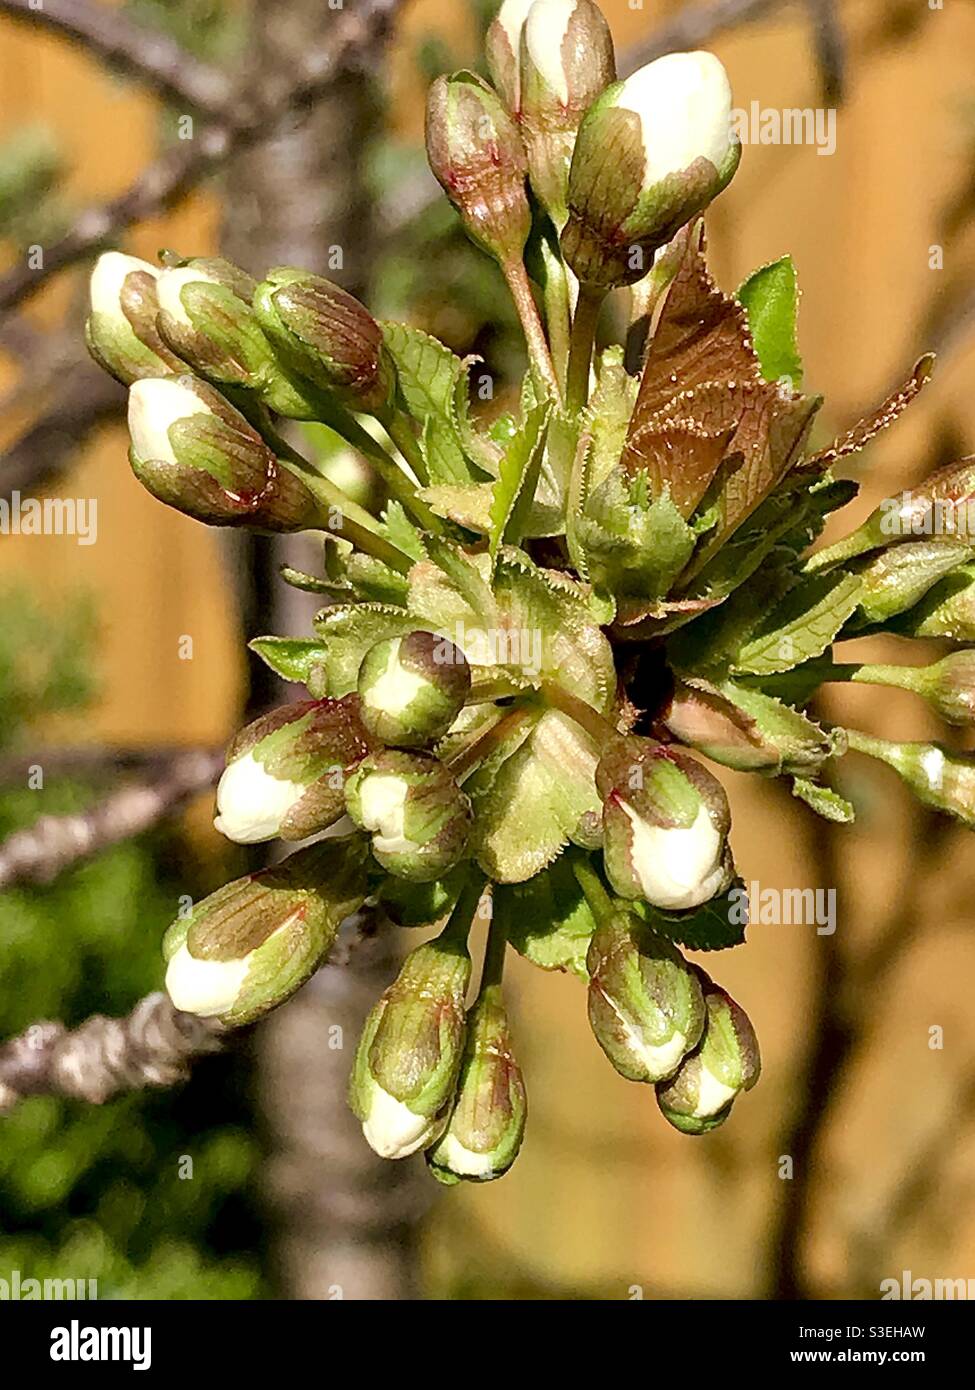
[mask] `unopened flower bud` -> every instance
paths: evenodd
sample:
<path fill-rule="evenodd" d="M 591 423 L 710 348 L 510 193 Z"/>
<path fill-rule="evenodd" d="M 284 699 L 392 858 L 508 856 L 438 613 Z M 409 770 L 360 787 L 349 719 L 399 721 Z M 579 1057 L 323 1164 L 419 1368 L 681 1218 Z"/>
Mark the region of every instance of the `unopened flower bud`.
<path fill-rule="evenodd" d="M 683 1062 L 674 1076 L 656 1087 L 659 1109 L 672 1126 L 687 1134 L 702 1134 L 719 1126 L 727 1119 L 736 1098 L 756 1084 L 761 1068 L 759 1049 L 753 1026 L 742 1008 L 723 990 L 712 981 L 700 971 L 706 1010 L 706 1021 L 703 1036 L 697 1048 Z"/>
<path fill-rule="evenodd" d="M 427 154 L 432 171 L 459 212 L 468 234 L 504 266 L 520 260 L 531 228 L 531 214 L 525 187 L 527 163 L 520 133 L 497 95 L 473 73 L 463 72 L 437 78 L 429 92 L 426 122 Z"/>
<path fill-rule="evenodd" d="M 390 873 L 419 883 L 440 878 L 460 861 L 466 851 L 472 827 L 471 803 L 442 762 L 431 755 L 388 749 L 367 757 L 346 783 L 346 805 L 355 824 L 372 833 L 372 852 L 379 863 Z"/>
<path fill-rule="evenodd" d="M 900 617 L 891 625 L 893 630 L 906 635 L 949 638 L 957 642 L 975 642 L 975 564 L 958 565 L 928 591 L 921 603 Z"/>
<path fill-rule="evenodd" d="M 238 733 L 228 752 L 227 765 L 217 787 L 215 828 L 236 843 L 254 843 L 279 837 L 287 841 L 300 841 L 333 825 L 345 814 L 344 782 L 351 769 L 370 751 L 371 743 L 359 717 L 359 700 L 353 695 L 337 700 L 307 701 L 284 706 L 254 721 Z"/>
<path fill-rule="evenodd" d="M 499 1178 L 510 1169 L 521 1147 L 527 1112 L 526 1092 L 521 1071 L 513 1054 L 508 1019 L 499 986 L 493 985 L 483 991 L 467 1016 L 467 1037 L 454 1107 L 443 1135 L 427 1153 L 427 1161 L 435 1177 L 447 1186 L 462 1180 L 483 1182 Z"/>
<path fill-rule="evenodd" d="M 607 86 L 616 80 L 615 57 L 609 26 L 593 0 L 535 0 L 526 18 L 521 36 L 520 117 L 531 183 L 536 195 L 560 231 L 568 218 L 567 198 L 569 171 L 577 133 L 584 113 Z"/>
<path fill-rule="evenodd" d="M 733 876 L 733 864 L 726 840 L 731 821 L 727 798 L 718 781 L 683 750 L 646 739 L 630 737 L 616 740 L 605 750 L 596 772 L 597 787 L 603 799 L 604 855 L 605 871 L 615 891 L 624 898 L 641 898 L 659 908 L 677 911 L 696 907 L 726 890 Z"/>
<path fill-rule="evenodd" d="M 130 460 L 137 477 L 150 492 L 160 500 L 197 519 L 212 525 L 243 525 L 272 532 L 302 530 L 316 525 L 321 513 L 311 493 L 299 479 L 283 468 L 261 436 L 217 390 L 192 375 L 137 380 L 130 388 L 128 422 L 131 439 Z"/>
<path fill-rule="evenodd" d="M 740 142 L 732 131 L 730 85 L 721 61 L 707 52 L 669 54 L 644 67 L 624 81 L 609 87 L 589 108 L 580 126 L 569 177 L 569 219 L 562 236 L 563 254 L 581 282 L 603 287 L 633 283 L 650 270 L 655 252 L 723 190 L 733 176 L 740 158 Z"/>
<path fill-rule="evenodd" d="M 914 541 L 888 547 L 867 558 L 865 566 L 859 570 L 859 613 L 864 623 L 884 623 L 913 607 L 945 576 L 971 556 L 971 547 L 966 540 L 955 538 Z"/>
<path fill-rule="evenodd" d="M 450 641 L 427 631 L 417 630 L 404 637 L 396 637 L 378 642 L 365 655 L 358 676 L 358 690 L 361 701 L 361 715 L 364 725 L 377 740 L 395 747 L 420 748 L 436 742 L 445 735 L 463 707 L 471 686 L 470 667 L 463 653 Z"/>
<path fill-rule="evenodd" d="M 155 377 L 184 370 L 184 365 L 161 338 L 157 326 L 157 268 L 142 260 L 115 251 L 102 254 L 96 263 L 90 279 L 90 311 L 86 326 L 86 340 L 91 355 L 108 372 L 126 386 L 142 377 Z"/>
<path fill-rule="evenodd" d="M 465 1033 L 464 1005 L 472 967 L 465 943 L 447 934 L 410 952 L 396 981 L 387 989 L 368 1016 L 358 1046 L 349 1087 L 349 1102 L 371 1147 L 384 1158 L 402 1158 L 430 1145 L 441 1135 L 447 1123 L 463 1052 Z"/>
<path fill-rule="evenodd" d="M 395 388 L 395 370 L 384 345 L 381 328 L 363 304 L 342 288 L 317 275 L 287 266 L 272 270 L 254 293 L 254 310 L 263 329 L 289 367 L 351 409 L 374 413 L 389 404 Z"/>
<path fill-rule="evenodd" d="M 863 665 L 852 676 L 854 682 L 901 688 L 922 696 L 945 722 L 960 727 L 969 726 L 975 723 L 975 650 L 968 649 L 952 653 L 931 665 L 922 667 L 902 667 L 891 665 Z"/>
<path fill-rule="evenodd" d="M 588 999 L 589 1021 L 596 1039 L 617 1071 L 629 1080 L 656 1083 L 674 1074 L 684 1056 L 696 1046 L 704 1029 L 705 1009 L 698 976 L 676 947 L 661 938 L 632 913 L 620 911 L 601 922 L 593 936 L 586 961 L 590 976 Z"/>
<path fill-rule="evenodd" d="M 957 818 L 970 828 L 975 828 L 975 755 L 953 752 L 936 743 L 910 742 L 899 743 L 867 735 L 857 730 L 847 729 L 850 750 L 864 753 L 886 763 L 898 773 L 922 803 Z"/>
<path fill-rule="evenodd" d="M 815 724 L 802 718 L 797 711 L 787 726 L 778 715 L 781 707 L 745 692 L 736 691 L 734 696 L 696 679 L 691 683 L 677 679 L 670 699 L 659 717 L 659 723 L 673 738 L 725 766 L 740 771 L 808 773 L 821 765 L 833 753 L 832 743 Z"/>
<path fill-rule="evenodd" d="M 325 959 L 342 921 L 360 906 L 367 892 L 364 844 L 353 838 L 327 840 L 294 854 L 278 866 L 241 878 L 217 890 L 169 927 L 162 947 L 167 963 L 166 988 L 176 1009 L 238 1026 L 259 1018 L 291 997 Z"/>
<path fill-rule="evenodd" d="M 505 0 L 488 29 L 485 40 L 485 56 L 491 79 L 510 113 L 517 116 L 520 111 L 520 65 L 521 37 L 525 20 L 535 0 Z"/>
<path fill-rule="evenodd" d="M 808 568 L 816 570 L 907 540 L 926 538 L 964 539 L 971 536 L 975 519 L 975 455 L 955 462 L 935 471 L 918 487 L 884 499 L 857 530 L 813 556 Z"/>

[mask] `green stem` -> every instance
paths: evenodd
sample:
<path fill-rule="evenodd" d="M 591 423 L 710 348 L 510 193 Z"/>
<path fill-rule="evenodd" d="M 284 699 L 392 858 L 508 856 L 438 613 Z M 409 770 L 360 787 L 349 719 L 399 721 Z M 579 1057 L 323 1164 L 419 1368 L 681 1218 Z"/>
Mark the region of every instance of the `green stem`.
<path fill-rule="evenodd" d="M 425 502 L 417 496 L 415 485 L 377 440 L 373 438 L 352 413 L 338 407 L 329 423 L 350 445 L 364 455 L 380 477 L 391 497 L 395 498 L 422 528 L 436 534 L 442 534 L 444 529 L 442 522 L 431 511 Z"/>
<path fill-rule="evenodd" d="M 507 931 L 498 913 L 492 913 L 491 921 L 486 946 L 478 997 L 483 997 L 488 990 L 499 988 L 502 982 L 507 943 Z"/>
<path fill-rule="evenodd" d="M 376 416 L 380 421 L 422 485 L 429 484 L 429 474 L 426 462 L 410 420 L 394 406 L 390 406 Z"/>
<path fill-rule="evenodd" d="M 564 262 L 546 238 L 542 238 L 541 250 L 546 276 L 543 294 L 546 324 L 552 359 L 560 390 L 564 396 L 570 344 L 571 318 L 569 288 Z"/>
<path fill-rule="evenodd" d="M 921 694 L 927 678 L 927 667 L 901 666 L 890 664 L 839 663 L 831 665 L 822 680 L 827 683 L 856 683 L 902 689 Z"/>
<path fill-rule="evenodd" d="M 525 337 L 532 375 L 539 395 L 543 399 L 549 396 L 561 402 L 562 396 L 549 347 L 524 265 L 520 260 L 507 263 L 501 267 L 514 301 Z"/>
<path fill-rule="evenodd" d="M 589 859 L 581 859 L 573 863 L 573 871 L 589 906 L 598 924 L 605 922 L 615 911 L 614 904 L 599 875 Z"/>
<path fill-rule="evenodd" d="M 601 288 L 581 285 L 572 327 L 567 382 L 567 408 L 570 415 L 577 416 L 588 402 L 590 369 L 599 315 L 607 292 Z"/>
<path fill-rule="evenodd" d="M 300 479 L 326 510 L 322 520 L 322 528 L 347 540 L 362 552 L 372 556 L 394 570 L 405 575 L 412 569 L 414 561 L 380 534 L 376 520 L 336 485 L 324 477 L 306 460 L 282 439 L 270 439 L 281 464 Z"/>
<path fill-rule="evenodd" d="M 564 714 L 582 727 L 593 739 L 600 749 L 611 739 L 618 736 L 618 732 L 611 720 L 602 715 L 586 702 L 571 694 L 555 682 L 543 682 L 541 692 L 546 703 Z"/>
<path fill-rule="evenodd" d="M 471 864 L 469 878 L 462 889 L 447 922 L 437 938 L 437 943 L 446 947 L 459 948 L 466 952 L 468 935 L 482 895 L 487 878 L 480 869 Z"/>
<path fill-rule="evenodd" d="M 478 683 L 472 684 L 470 691 L 465 701 L 465 705 L 470 706 L 489 703 L 502 699 L 514 697 L 524 693 L 525 686 L 503 676 L 489 677 Z"/>
<path fill-rule="evenodd" d="M 510 710 L 499 720 L 483 733 L 479 733 L 449 761 L 448 767 L 455 780 L 459 783 L 515 730 L 528 721 L 537 718 L 538 710 L 523 706 Z"/>

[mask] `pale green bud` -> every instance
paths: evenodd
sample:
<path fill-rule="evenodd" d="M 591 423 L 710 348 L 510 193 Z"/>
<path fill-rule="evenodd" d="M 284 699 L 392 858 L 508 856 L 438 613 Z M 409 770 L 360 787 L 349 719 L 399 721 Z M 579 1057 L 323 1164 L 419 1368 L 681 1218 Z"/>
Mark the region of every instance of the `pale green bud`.
<path fill-rule="evenodd" d="M 227 765 L 217 787 L 215 829 L 237 843 L 254 843 L 279 837 L 287 841 L 299 841 L 330 827 L 345 814 L 345 780 L 352 768 L 369 752 L 372 745 L 360 720 L 358 698 L 352 695 L 339 700 L 304 701 L 282 707 L 252 722 L 237 735 L 228 752 Z"/>
<path fill-rule="evenodd" d="M 253 304 L 259 323 L 289 368 L 349 408 L 374 413 L 389 404 L 395 392 L 396 371 L 384 345 L 381 327 L 363 305 L 340 287 L 319 276 L 289 266 L 271 270 L 255 292 Z"/>
<path fill-rule="evenodd" d="M 191 375 L 139 379 L 130 387 L 128 421 L 131 439 L 130 462 L 139 480 L 156 498 L 209 525 L 246 526 L 271 532 L 307 529 L 320 523 L 320 508 L 305 485 L 281 465 L 260 434 L 215 388 Z"/>
<path fill-rule="evenodd" d="M 425 136 L 430 167 L 457 209 L 469 235 L 504 266 L 520 260 L 531 228 L 531 214 L 525 187 L 527 162 L 519 130 L 495 93 L 473 73 L 463 72 L 437 78 L 429 90 Z"/>
<path fill-rule="evenodd" d="M 615 54 L 608 24 L 593 0 L 535 0 L 527 15 L 520 37 L 520 126 L 526 150 L 532 189 L 560 231 L 568 217 L 567 203 L 569 172 L 577 133 L 584 113 L 607 86 L 616 81 Z"/>
<path fill-rule="evenodd" d="M 89 351 L 100 366 L 126 386 L 142 377 L 156 377 L 185 370 L 185 366 L 161 338 L 157 326 L 157 268 L 146 262 L 119 252 L 105 252 L 98 258 L 90 279 L 90 310 L 86 325 L 86 340 Z"/>
<path fill-rule="evenodd" d="M 605 288 L 632 283 L 649 273 L 655 253 L 724 189 L 738 166 L 741 145 L 732 129 L 730 84 L 719 59 L 706 52 L 669 54 L 610 87 L 590 106 L 579 129 L 569 177 L 569 219 L 562 236 L 563 255 L 581 282 Z"/>
<path fill-rule="evenodd" d="M 685 1055 L 697 1045 L 704 1028 L 705 1008 L 698 976 L 676 947 L 656 935 L 646 924 L 629 912 L 619 911 L 600 923 L 591 941 L 586 962 L 590 977 L 588 996 L 589 1021 L 596 1039 L 617 1071 L 629 1080 L 656 1083 L 674 1074 Z"/>
<path fill-rule="evenodd" d="M 436 742 L 446 734 L 463 707 L 471 686 L 471 671 L 463 652 L 447 639 L 427 631 L 417 630 L 403 637 L 395 637 L 378 642 L 367 653 L 359 670 L 358 681 L 362 721 L 370 733 L 379 741 L 395 747 L 420 748 Z"/>
<path fill-rule="evenodd" d="M 597 787 L 603 800 L 604 856 L 605 871 L 616 893 L 627 899 L 640 898 L 664 910 L 679 911 L 699 906 L 726 890 L 735 873 L 727 841 L 731 817 L 726 796 L 719 782 L 683 750 L 647 739 L 628 737 L 615 740 L 605 750 L 596 772 Z"/>
<path fill-rule="evenodd" d="M 521 1147 L 528 1110 L 523 1076 L 513 1054 L 507 1014 L 497 985 L 484 990 L 467 1015 L 467 1037 L 455 1101 L 446 1130 L 425 1156 L 434 1176 L 447 1186 L 462 1180 L 482 1182 L 499 1178 L 510 1169 Z"/>
<path fill-rule="evenodd" d="M 175 1007 L 184 1012 L 217 1019 L 229 1026 L 239 1026 L 259 1018 L 291 997 L 323 962 L 344 919 L 359 908 L 366 895 L 365 848 L 360 839 L 327 840 L 292 855 L 280 865 L 229 883 L 196 905 L 185 918 L 176 918 L 166 933 L 162 949 L 167 963 L 166 988 Z"/>
<path fill-rule="evenodd" d="M 718 1127 L 727 1119 L 736 1098 L 756 1084 L 761 1068 L 759 1049 L 753 1026 L 742 1008 L 723 990 L 712 982 L 704 972 L 700 972 L 706 1010 L 704 1034 L 697 1048 L 683 1062 L 673 1077 L 657 1086 L 657 1103 L 668 1122 L 683 1133 L 698 1135 Z"/>
<path fill-rule="evenodd" d="M 462 792 L 444 764 L 427 754 L 388 749 L 366 758 L 346 783 L 346 805 L 355 824 L 372 833 L 372 852 L 379 863 L 390 873 L 419 883 L 441 878 L 465 856 L 473 821 L 470 799 Z"/>
<path fill-rule="evenodd" d="M 465 1033 L 464 1005 L 472 966 L 466 946 L 452 937 L 421 945 L 408 956 L 396 981 L 387 989 L 368 1017 L 358 1047 L 349 1086 L 349 1105 L 362 1123 L 364 1135 L 372 1148 L 384 1158 L 402 1158 L 430 1145 L 441 1135 L 447 1123 L 463 1052 Z"/>

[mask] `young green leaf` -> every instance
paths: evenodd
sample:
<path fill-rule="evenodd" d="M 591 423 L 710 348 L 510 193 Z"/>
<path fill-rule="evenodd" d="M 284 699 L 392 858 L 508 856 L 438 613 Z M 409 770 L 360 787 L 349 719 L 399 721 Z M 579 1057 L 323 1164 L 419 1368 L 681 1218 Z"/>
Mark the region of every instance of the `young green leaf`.
<path fill-rule="evenodd" d="M 851 824 L 855 819 L 855 807 L 831 788 L 806 778 L 796 777 L 793 782 L 793 795 L 802 800 L 824 819 L 834 823 Z"/>
<path fill-rule="evenodd" d="M 800 294 L 795 266 L 791 256 L 787 255 L 756 270 L 739 288 L 736 296 L 746 309 L 753 345 L 758 356 L 763 376 L 769 381 L 787 380 L 795 391 L 801 389 L 803 369 L 797 341 L 797 321 Z"/>

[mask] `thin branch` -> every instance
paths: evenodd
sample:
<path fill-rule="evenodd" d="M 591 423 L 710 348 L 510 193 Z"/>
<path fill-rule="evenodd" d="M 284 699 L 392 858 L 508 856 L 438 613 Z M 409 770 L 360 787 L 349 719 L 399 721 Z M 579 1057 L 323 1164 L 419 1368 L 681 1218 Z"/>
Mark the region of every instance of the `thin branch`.
<path fill-rule="evenodd" d="M 713 3 L 692 5 L 681 10 L 672 18 L 655 28 L 645 40 L 639 41 L 627 49 L 620 62 L 620 73 L 625 76 L 641 66 L 671 52 L 692 50 L 708 43 L 721 32 L 760 20 L 789 8 L 795 0 L 714 0 Z"/>
<path fill-rule="evenodd" d="M 228 73 L 196 57 L 168 35 L 134 21 L 118 8 L 88 0 L 43 0 L 42 7 L 28 0 L 0 0 L 0 10 L 17 20 L 53 29 L 74 40 L 106 62 L 120 68 L 156 89 L 169 101 L 215 116 L 224 115 L 234 94 L 233 83 Z"/>
<path fill-rule="evenodd" d="M 46 883 L 73 866 L 112 846 L 149 829 L 180 808 L 187 799 L 212 787 L 224 766 L 223 752 L 215 750 L 193 750 L 180 754 L 161 775 L 119 789 L 85 811 L 62 816 L 42 816 L 27 828 L 15 832 L 0 844 L 0 890 L 21 883 Z"/>
<path fill-rule="evenodd" d="M 65 370 L 59 382 L 57 395 L 50 406 L 14 441 L 0 459 L 0 497 L 9 497 L 15 490 L 27 496 L 55 480 L 66 468 L 80 446 L 97 426 L 107 419 L 124 417 L 126 393 L 123 387 L 85 356 Z"/>
<path fill-rule="evenodd" d="M 888 917 L 877 943 L 861 965 L 846 958 L 834 934 L 816 939 L 820 975 L 805 1027 L 811 1043 L 801 1073 L 795 1082 L 796 1106 L 778 1142 L 776 1151 L 793 1159 L 793 1178 L 783 1185 L 782 1200 L 771 1237 L 768 1297 L 790 1300 L 807 1298 L 806 1251 L 815 1196 L 816 1159 L 829 1129 L 840 1092 L 871 1031 L 863 1012 L 864 1001 L 877 999 L 880 985 L 901 962 L 913 942 L 916 905 L 912 897 L 902 894 Z M 817 820 L 814 861 L 819 865 L 823 883 L 837 888 L 840 916 L 845 898 L 838 860 L 836 827 Z M 936 817 L 927 812 L 915 841 L 917 878 L 934 871 L 943 836 Z"/>
<path fill-rule="evenodd" d="M 40 1095 L 55 1095 L 99 1105 L 123 1092 L 172 1086 L 188 1078 L 190 1064 L 197 1058 L 218 1051 L 232 1033 L 217 1022 L 176 1010 L 166 994 L 158 991 L 142 998 L 127 1016 L 120 1019 L 95 1014 L 70 1032 L 61 1022 L 38 1021 L 0 1047 L 0 1115 L 7 1113 L 22 1099 Z M 373 912 L 361 911 L 345 920 L 338 942 L 325 964 L 325 969 L 346 967 L 354 956 L 383 949 L 383 940 Z"/>
<path fill-rule="evenodd" d="M 812 22 L 814 45 L 820 74 L 821 102 L 826 107 L 839 106 L 844 97 L 847 62 L 845 33 L 836 0 L 806 0 Z"/>
<path fill-rule="evenodd" d="M 94 780 L 123 773 L 137 772 L 146 774 L 163 769 L 188 751 L 185 745 L 164 745 L 147 747 L 88 745 L 42 747 L 32 751 L 0 756 L 0 789 L 25 784 L 32 768 L 41 767 L 46 778 L 55 777 Z"/>
<path fill-rule="evenodd" d="M 203 125 L 192 140 L 179 141 L 150 166 L 120 196 L 82 212 L 67 233 L 43 252 L 43 265 L 35 269 L 21 264 L 0 278 L 0 312 L 6 312 L 31 295 L 56 272 L 78 262 L 118 237 L 125 229 L 172 206 L 233 155 L 272 136 L 283 118 L 313 105 L 340 73 L 372 65 L 376 41 L 381 39 L 404 0 L 360 0 L 355 11 L 336 12 L 332 41 L 308 52 L 301 69 L 295 75 L 271 74 L 262 90 L 230 114 Z"/>
<path fill-rule="evenodd" d="M 128 1016 L 119 1020 L 95 1014 L 71 1032 L 62 1023 L 45 1021 L 34 1024 L 0 1047 L 0 1114 L 10 1111 L 21 1099 L 41 1095 L 55 1095 L 101 1104 L 123 1091 L 171 1086 L 186 1077 L 191 1059 L 220 1049 L 218 1024 L 175 1010 L 166 994 L 156 993 L 143 997 Z"/>

